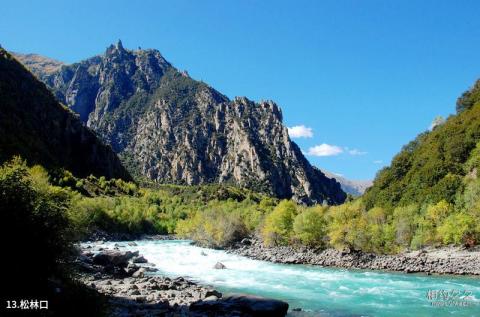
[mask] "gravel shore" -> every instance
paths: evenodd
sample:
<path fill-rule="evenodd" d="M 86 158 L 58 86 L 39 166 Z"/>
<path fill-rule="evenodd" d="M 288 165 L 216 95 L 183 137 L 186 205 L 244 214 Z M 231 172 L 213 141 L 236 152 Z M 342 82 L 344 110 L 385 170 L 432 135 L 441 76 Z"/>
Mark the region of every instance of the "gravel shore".
<path fill-rule="evenodd" d="M 157 271 L 154 264 L 150 263 L 139 252 L 124 251 L 120 246 L 109 249 L 104 247 L 102 241 L 93 246 L 81 247 L 77 262 L 79 274 L 78 279 L 87 286 L 107 296 L 110 309 L 109 316 L 121 317 L 126 316 L 222 316 L 258 317 L 263 316 L 280 317 L 285 316 L 288 310 L 288 304 L 282 301 L 245 294 L 224 294 L 207 285 L 202 285 L 182 277 L 172 278 L 161 276 L 153 273 Z"/>
<path fill-rule="evenodd" d="M 480 248 L 467 249 L 462 247 L 446 247 L 437 249 L 433 248 L 406 252 L 394 255 L 383 255 L 354 251 L 346 252 L 333 249 L 317 250 L 304 247 L 295 248 L 290 246 L 272 247 L 266 247 L 257 239 L 245 239 L 240 243 L 228 250 L 228 252 L 259 260 L 288 264 L 306 264 L 353 269 L 364 269 L 394 271 L 409 273 L 443 274 L 466 275 L 480 275 Z"/>

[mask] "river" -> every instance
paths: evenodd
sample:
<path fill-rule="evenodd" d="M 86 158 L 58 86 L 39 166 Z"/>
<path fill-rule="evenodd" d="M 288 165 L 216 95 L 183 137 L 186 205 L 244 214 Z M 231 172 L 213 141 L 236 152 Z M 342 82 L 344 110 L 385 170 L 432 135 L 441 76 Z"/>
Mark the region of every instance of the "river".
<path fill-rule="evenodd" d="M 303 265 L 286 265 L 254 260 L 222 251 L 202 248 L 191 245 L 189 240 L 144 240 L 136 242 L 137 246 L 130 246 L 126 243 L 119 242 L 123 250 L 139 251 L 148 261 L 155 264 L 159 271 L 155 273 L 171 277 L 183 276 L 204 284 L 212 285 L 218 290 L 225 293 L 247 293 L 284 300 L 288 302 L 291 309 L 299 307 L 306 311 L 302 316 L 425 316 L 480 316 L 480 278 L 456 276 L 429 276 L 422 274 L 409 274 L 359 270 L 351 270 Z M 223 263 L 228 268 L 223 270 L 212 269 L 217 262 Z M 112 247 L 116 242 L 106 242 L 105 247 Z"/>

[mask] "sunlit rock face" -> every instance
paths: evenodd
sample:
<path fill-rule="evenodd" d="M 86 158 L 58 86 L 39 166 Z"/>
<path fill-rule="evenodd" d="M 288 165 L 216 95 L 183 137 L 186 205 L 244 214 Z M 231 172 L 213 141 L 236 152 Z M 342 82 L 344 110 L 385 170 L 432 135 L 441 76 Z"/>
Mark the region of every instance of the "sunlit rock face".
<path fill-rule="evenodd" d="M 180 72 L 167 62 L 157 50 L 126 50 L 120 42 L 107 48 L 105 53 L 75 64 L 64 66 L 56 72 L 47 74 L 38 74 L 60 101 L 79 114 L 82 120 L 94 130 L 118 152 L 133 172 L 162 183 L 190 184 L 229 183 L 267 193 L 280 198 L 292 198 L 305 204 L 320 203 L 338 204 L 344 201 L 345 195 L 337 182 L 326 177 L 321 171 L 313 168 L 305 158 L 296 144 L 291 141 L 284 125 L 280 108 L 272 101 L 253 102 L 243 97 L 231 100 L 206 84 L 192 79 L 187 72 Z"/>

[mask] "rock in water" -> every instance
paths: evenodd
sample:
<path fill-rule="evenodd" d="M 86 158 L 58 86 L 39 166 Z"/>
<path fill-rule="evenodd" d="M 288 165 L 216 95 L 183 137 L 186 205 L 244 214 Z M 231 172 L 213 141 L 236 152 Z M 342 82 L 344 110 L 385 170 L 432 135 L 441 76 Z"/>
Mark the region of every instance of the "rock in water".
<path fill-rule="evenodd" d="M 216 269 L 226 269 L 226 266 L 220 262 L 217 262 L 214 266 L 213 268 Z"/>
<path fill-rule="evenodd" d="M 144 277 L 145 269 L 143 268 L 138 269 L 134 274 L 133 272 L 132 277 L 136 278 L 140 277 Z"/>
<path fill-rule="evenodd" d="M 129 251 L 125 252 L 115 251 L 103 251 L 93 256 L 93 262 L 100 265 L 107 266 L 127 267 L 129 260 L 138 255 L 138 252 L 133 252 Z"/>
<path fill-rule="evenodd" d="M 147 259 L 146 259 L 142 256 L 136 256 L 138 257 L 134 257 L 132 261 L 134 263 L 148 263 Z"/>
<path fill-rule="evenodd" d="M 244 294 L 233 294 L 217 300 L 200 301 L 192 304 L 189 309 L 194 312 L 203 313 L 207 315 L 214 314 L 220 314 L 235 311 L 241 312 L 243 315 L 258 317 L 282 317 L 286 315 L 289 307 L 288 303 L 279 300 Z"/>
<path fill-rule="evenodd" d="M 241 307 L 245 312 L 249 313 L 253 316 L 285 316 L 288 310 L 289 305 L 286 302 L 274 299 L 265 298 L 257 296 L 250 295 L 236 294 L 231 295 L 223 298 L 222 300 L 227 303 L 232 304 L 230 305 Z"/>
<path fill-rule="evenodd" d="M 271 101 L 254 102 L 242 96 L 231 100 L 211 87 L 184 75 L 176 69 L 156 50 L 127 50 L 120 44 L 110 46 L 104 54 L 70 65 L 65 65 L 55 72 L 36 72 L 60 101 L 79 114 L 80 118 L 131 163 L 130 168 L 149 178 L 160 182 L 192 185 L 210 183 L 230 183 L 281 198 L 291 198 L 303 203 L 342 203 L 346 197 L 338 182 L 328 178 L 308 162 L 297 145 L 290 140 L 279 106 Z"/>

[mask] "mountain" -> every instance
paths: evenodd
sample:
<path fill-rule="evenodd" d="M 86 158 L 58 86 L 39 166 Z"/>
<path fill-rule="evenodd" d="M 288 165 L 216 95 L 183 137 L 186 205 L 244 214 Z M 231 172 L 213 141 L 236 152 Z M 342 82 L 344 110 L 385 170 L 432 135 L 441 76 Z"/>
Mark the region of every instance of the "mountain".
<path fill-rule="evenodd" d="M 291 198 L 304 203 L 326 202 L 336 204 L 343 202 L 346 196 L 336 181 L 328 178 L 320 171 L 313 168 L 303 155 L 297 145 L 290 140 L 286 128 L 282 122 L 281 109 L 272 101 L 254 102 L 242 97 L 231 100 L 206 84 L 192 79 L 187 73 L 178 71 L 156 50 L 126 50 L 120 41 L 115 45 L 109 46 L 104 54 L 70 65 L 65 65 L 54 73 L 36 72 L 37 76 L 47 85 L 59 100 L 77 113 L 87 126 L 94 130 L 119 153 L 130 169 L 135 173 L 162 183 L 193 184 L 216 183 L 229 183 L 270 194 L 280 198 Z"/>
<path fill-rule="evenodd" d="M 363 199 L 369 209 L 374 206 L 389 207 L 413 204 L 421 205 L 426 204 L 434 204 L 444 199 L 449 203 L 458 205 L 467 187 L 473 187 L 467 190 L 476 190 L 477 171 L 480 167 L 480 80 L 457 100 L 457 114 L 451 116 L 443 123 L 436 126 L 430 131 L 422 133 L 414 140 L 408 144 L 394 157 L 390 166 L 385 168 L 378 173 L 371 188 L 367 190 Z M 473 196 L 465 199 L 472 200 Z"/>
<path fill-rule="evenodd" d="M 321 171 L 329 178 L 334 179 L 340 183 L 342 190 L 346 193 L 351 195 L 355 197 L 360 196 L 374 183 L 370 180 L 353 180 L 347 179 L 334 173 L 329 172 L 325 170 Z"/>
<path fill-rule="evenodd" d="M 13 56 L 35 74 L 38 74 L 39 77 L 43 77 L 53 73 L 59 70 L 65 63 L 36 54 L 30 54 L 12 53 Z"/>
<path fill-rule="evenodd" d="M 95 133 L 86 128 L 74 113 L 60 104 L 46 87 L 5 50 L 0 48 L 0 163 L 10 158 L 14 155 L 20 155 L 31 163 L 37 163 L 49 167 L 63 167 L 80 177 L 85 177 L 91 174 L 101 176 L 130 179 L 130 175 L 123 167 L 120 161 L 112 149 L 97 138 Z"/>

